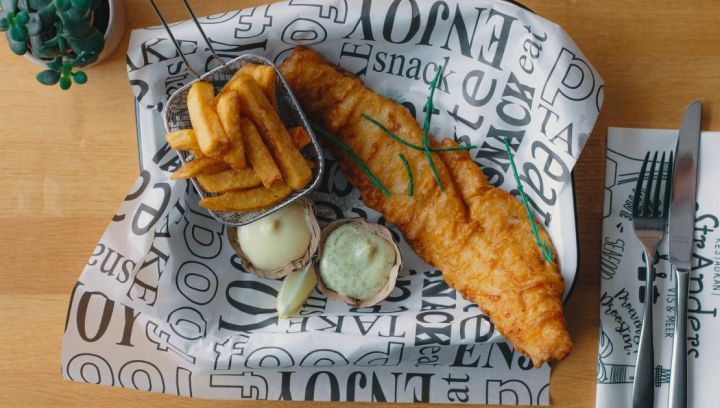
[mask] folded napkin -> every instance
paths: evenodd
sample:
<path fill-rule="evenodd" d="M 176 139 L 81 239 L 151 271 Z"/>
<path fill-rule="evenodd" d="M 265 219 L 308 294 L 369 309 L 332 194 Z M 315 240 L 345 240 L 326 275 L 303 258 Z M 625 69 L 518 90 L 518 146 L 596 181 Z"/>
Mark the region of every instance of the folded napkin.
<path fill-rule="evenodd" d="M 671 130 L 609 128 L 608 138 L 606 180 L 605 184 L 601 260 L 601 283 L 599 355 L 597 369 L 597 407 L 631 407 L 632 388 L 643 314 L 645 266 L 641 247 L 633 231 L 631 211 L 633 193 L 643 158 L 648 150 L 670 151 L 675 149 L 678 132 Z M 716 156 L 720 149 L 720 132 L 703 132 L 701 138 L 693 266 L 691 274 L 688 323 L 688 390 L 690 407 L 717 407 L 718 376 L 713 370 L 720 366 L 720 354 L 716 350 L 720 336 L 718 310 L 720 306 L 720 193 L 717 178 L 720 173 L 720 161 Z M 660 256 L 656 268 L 654 304 L 655 398 L 657 407 L 667 406 L 675 312 L 675 277 L 668 259 L 668 245 L 665 240 L 659 247 Z"/>

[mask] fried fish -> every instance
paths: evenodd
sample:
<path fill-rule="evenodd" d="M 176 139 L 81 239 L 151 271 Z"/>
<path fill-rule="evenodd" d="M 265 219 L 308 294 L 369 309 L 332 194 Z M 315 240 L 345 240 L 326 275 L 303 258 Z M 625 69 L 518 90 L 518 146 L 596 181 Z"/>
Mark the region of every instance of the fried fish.
<path fill-rule="evenodd" d="M 572 347 L 562 309 L 563 280 L 556 262 L 546 262 L 535 242 L 522 204 L 510 194 L 489 185 L 482 171 L 465 151 L 431 153 L 443 187 L 439 188 L 432 173 L 425 152 L 394 141 L 379 128 L 363 118 L 363 114 L 376 119 L 393 132 L 412 144 L 422 146 L 422 129 L 406 108 L 370 90 L 356 77 L 328 63 L 316 51 L 297 47 L 281 66 L 281 71 L 307 114 L 316 122 L 352 148 L 391 193 L 387 198 L 347 154 L 338 149 L 332 150 L 348 180 L 359 190 L 366 205 L 384 214 L 386 220 L 395 224 L 416 253 L 427 262 L 442 271 L 445 281 L 489 315 L 496 327 L 519 351 L 528 355 L 537 367 L 546 361 L 563 359 Z M 407 196 L 408 177 L 400 153 L 406 157 L 414 177 L 414 195 Z M 451 146 L 454 141 L 444 140 L 441 146 Z M 541 238 L 549 242 L 547 235 L 541 230 Z"/>

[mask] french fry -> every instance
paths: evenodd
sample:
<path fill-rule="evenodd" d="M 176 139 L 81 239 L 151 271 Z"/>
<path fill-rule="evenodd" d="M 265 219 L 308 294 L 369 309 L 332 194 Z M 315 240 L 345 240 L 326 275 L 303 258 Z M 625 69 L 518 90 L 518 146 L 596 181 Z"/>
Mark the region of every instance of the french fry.
<path fill-rule="evenodd" d="M 194 129 L 198 145 L 203 154 L 210 157 L 221 158 L 230 143 L 216 111 L 214 90 L 211 83 L 200 81 L 193 84 L 188 94 L 187 101 L 188 110 L 193 129 Z"/>
<path fill-rule="evenodd" d="M 294 146 L 299 150 L 303 149 L 306 146 L 311 143 L 310 137 L 306 130 L 302 127 L 294 127 L 289 129 L 289 133 L 293 141 Z"/>
<path fill-rule="evenodd" d="M 193 151 L 200 150 L 200 148 L 197 142 L 194 130 L 192 129 L 184 129 L 172 132 L 166 133 L 166 140 L 171 147 L 177 150 L 189 150 Z"/>
<path fill-rule="evenodd" d="M 246 74 L 252 76 L 266 95 L 272 106 L 275 106 L 276 102 L 275 96 L 276 92 L 276 71 L 272 66 L 266 65 L 260 65 L 252 63 L 248 63 L 240 68 L 228 82 L 222 90 L 231 89 L 235 86 L 233 83 L 240 74 Z"/>
<path fill-rule="evenodd" d="M 275 97 L 276 93 L 276 71 L 272 66 L 266 65 L 256 65 L 252 72 L 252 76 L 256 81 L 267 97 L 272 106 L 276 107 L 276 101 Z"/>
<path fill-rule="evenodd" d="M 224 93 L 217 98 L 217 113 L 221 123 L 230 142 L 229 148 L 223 157 L 223 160 L 230 164 L 233 169 L 241 170 L 247 167 L 246 157 L 240 124 L 240 106 L 238 92 L 230 91 Z"/>
<path fill-rule="evenodd" d="M 184 129 L 177 131 L 166 133 L 166 140 L 171 147 L 177 150 L 186 150 L 191 151 L 196 158 L 206 157 L 201 151 L 197 142 L 194 130 L 192 129 Z"/>
<path fill-rule="evenodd" d="M 282 175 L 271 154 L 263 142 L 261 136 L 253 123 L 248 118 L 242 117 L 240 121 L 241 130 L 246 144 L 247 156 L 253 168 L 263 184 L 266 188 L 270 188 L 276 184 L 282 182 Z"/>
<path fill-rule="evenodd" d="M 262 185 L 260 179 L 252 168 L 248 168 L 239 171 L 232 169 L 226 170 L 211 174 L 201 174 L 196 177 L 201 186 L 208 192 L 219 193 L 235 190 L 257 187 Z"/>
<path fill-rule="evenodd" d="M 202 174 L 210 174 L 225 170 L 229 168 L 229 164 L 212 158 L 204 157 L 202 158 L 197 158 L 187 163 L 172 174 L 171 179 L 176 180 L 190 178 Z"/>
<path fill-rule="evenodd" d="M 267 207 L 281 201 L 291 193 L 292 189 L 284 183 L 280 183 L 269 189 L 263 187 L 259 187 L 248 190 L 233 191 L 222 194 L 218 196 L 206 198 L 200 201 L 200 206 L 207 209 L 215 211 L 249 211 Z"/>
<path fill-rule="evenodd" d="M 284 126 L 278 114 L 270 104 L 267 98 L 253 78 L 243 73 L 237 75 L 237 79 L 233 87 L 238 93 L 243 112 L 248 115 L 259 131 L 264 141 L 268 146 L 281 171 L 286 183 L 293 189 L 301 189 L 309 183 L 312 177 L 312 171 L 299 151 L 295 146 L 287 130 Z"/>

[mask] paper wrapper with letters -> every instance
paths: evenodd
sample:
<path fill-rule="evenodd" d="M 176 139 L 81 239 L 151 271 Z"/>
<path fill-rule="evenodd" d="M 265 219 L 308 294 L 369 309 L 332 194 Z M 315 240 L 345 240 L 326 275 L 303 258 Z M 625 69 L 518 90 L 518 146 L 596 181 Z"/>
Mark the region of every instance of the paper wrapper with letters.
<path fill-rule="evenodd" d="M 73 290 L 62 353 L 62 374 L 69 379 L 194 397 L 231 399 L 466 402 L 517 404 L 548 404 L 550 368 L 531 369 L 531 362 L 512 349 L 495 331 L 487 316 L 444 284 L 441 273 L 418 259 L 392 225 L 388 225 L 400 243 L 404 265 L 390 298 L 373 308 L 356 309 L 328 300 L 315 290 L 298 317 L 278 320 L 273 306 L 281 281 L 256 278 L 242 270 L 225 237 L 226 229 L 199 207 L 197 194 L 188 183 L 169 181 L 169 174 L 181 163 L 165 142 L 160 113 L 169 95 L 192 79 L 162 27 L 133 31 L 128 52 L 128 72 L 138 103 L 142 173 L 114 216 Z M 596 120 L 603 97 L 603 80 L 561 28 L 513 4 L 494 1 L 335 1 L 295 0 L 200 19 L 217 52 L 227 60 L 244 53 L 260 54 L 279 64 L 297 44 L 315 48 L 329 60 L 359 75 L 373 89 L 402 103 L 421 121 L 429 84 L 440 64 L 445 68 L 437 93 L 432 132 L 481 146 L 472 153 L 496 185 L 517 193 L 502 138 L 510 138 L 528 195 L 557 247 L 569 291 L 577 263 L 572 194 L 568 194 L 571 171 Z M 344 217 L 361 217 L 384 224 L 381 215 L 366 208 L 326 151 L 327 167 L 320 188 L 313 195 L 321 223 Z M 201 71 L 217 66 L 192 23 L 184 22 L 171 27 L 192 65 Z"/>
<path fill-rule="evenodd" d="M 631 204 L 639 171 L 646 152 L 651 150 L 670 151 L 675 149 L 678 131 L 609 128 L 602 245 L 599 356 L 597 370 L 597 407 L 631 406 L 632 388 L 643 314 L 645 267 L 641 246 L 636 240 L 632 225 Z M 720 203 L 717 189 L 720 164 L 716 156 L 720 149 L 720 132 L 703 132 L 701 136 L 692 271 L 690 277 L 688 308 L 688 407 L 717 407 L 717 375 L 714 371 L 720 364 L 720 356 L 717 352 L 717 343 L 720 333 L 718 310 L 720 306 Z M 670 376 L 670 365 L 675 318 L 675 277 L 668 261 L 668 244 L 667 239 L 659 246 L 659 260 L 656 266 L 653 313 L 656 406 L 667 406 Z"/>

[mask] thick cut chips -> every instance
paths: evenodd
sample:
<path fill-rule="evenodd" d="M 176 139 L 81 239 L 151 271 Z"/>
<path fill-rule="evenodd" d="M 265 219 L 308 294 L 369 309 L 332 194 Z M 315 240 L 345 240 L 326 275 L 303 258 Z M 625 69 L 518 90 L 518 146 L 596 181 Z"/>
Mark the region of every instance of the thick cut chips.
<path fill-rule="evenodd" d="M 248 118 L 241 118 L 241 130 L 244 136 L 247 146 L 247 156 L 253 168 L 266 188 L 270 188 L 276 184 L 282 182 L 282 175 L 267 147 L 263 142 L 259 133 L 253 123 Z"/>
<path fill-rule="evenodd" d="M 312 171 L 299 151 L 295 146 L 287 130 L 284 126 L 278 114 L 274 109 L 254 79 L 248 75 L 240 73 L 234 83 L 233 87 L 238 93 L 243 112 L 248 115 L 259 131 L 263 139 L 267 144 L 281 171 L 285 182 L 294 189 L 302 189 L 309 183 L 312 177 Z"/>
<path fill-rule="evenodd" d="M 203 157 L 201 158 L 197 158 L 187 163 L 182 167 L 173 173 L 171 177 L 172 180 L 184 179 L 194 177 L 200 174 L 210 174 L 225 170 L 229 168 L 229 165 L 225 162 L 215 159 L 207 157 Z"/>
<path fill-rule="evenodd" d="M 267 97 L 273 108 L 276 104 L 275 96 L 276 92 L 276 74 L 275 70 L 272 66 L 264 65 L 255 65 L 251 75 L 256 81 Z"/>
<path fill-rule="evenodd" d="M 211 83 L 200 81 L 193 84 L 188 94 L 187 101 L 188 110 L 193 129 L 195 130 L 196 138 L 201 151 L 207 156 L 221 158 L 230 143 L 216 111 L 214 89 Z"/>
<path fill-rule="evenodd" d="M 177 150 L 188 150 L 195 153 L 199 152 L 199 147 L 196 140 L 195 134 L 193 129 L 183 129 L 178 131 L 170 132 L 166 134 L 166 140 L 171 147 Z M 299 151 L 312 142 L 309 135 L 305 129 L 301 127 L 294 127 L 289 130 L 293 143 Z"/>
<path fill-rule="evenodd" d="M 196 139 L 195 133 L 193 129 L 184 129 L 172 132 L 166 133 L 166 140 L 171 147 L 177 150 L 182 150 L 199 151 L 200 149 Z"/>
<path fill-rule="evenodd" d="M 228 150 L 223 156 L 223 160 L 230 164 L 233 169 L 240 170 L 245 169 L 247 165 L 244 143 L 240 126 L 240 108 L 239 97 L 236 92 L 231 91 L 224 93 L 217 98 L 217 110 L 218 116 L 229 140 L 230 144 Z"/>
<path fill-rule="evenodd" d="M 178 150 L 191 151 L 195 158 L 173 174 L 172 179 L 179 179 L 195 177 L 202 190 L 220 195 L 202 200 L 201 205 L 209 209 L 219 211 L 245 211 L 268 207 L 283 200 L 295 190 L 304 188 L 311 180 L 313 163 L 305 159 L 299 151 L 312 142 L 306 130 L 300 127 L 287 130 L 274 107 L 277 81 L 277 72 L 273 66 L 247 64 L 238 71 L 216 96 L 210 83 L 200 81 L 192 86 L 188 95 L 188 109 L 193 128 L 170 132 L 166 136 L 169 145 Z"/>
<path fill-rule="evenodd" d="M 232 169 L 226 170 L 211 174 L 201 174 L 196 177 L 201 186 L 208 192 L 219 193 L 234 190 L 245 189 L 255 187 L 262 185 L 260 179 L 252 168 L 248 168 L 239 171 Z"/>
<path fill-rule="evenodd" d="M 243 74 L 249 75 L 255 79 L 265 95 L 266 95 L 272 106 L 276 106 L 276 101 L 275 97 L 276 91 L 276 72 L 273 66 L 250 63 L 241 67 L 228 82 L 221 93 L 225 91 L 225 89 L 234 89 L 238 75 Z"/>
<path fill-rule="evenodd" d="M 288 196 L 293 190 L 284 183 L 279 183 L 270 189 L 263 187 L 258 187 L 253 189 L 237 191 L 227 192 L 221 195 L 204 199 L 200 201 L 200 206 L 215 211 L 248 211 L 267 207 L 279 202 Z"/>

